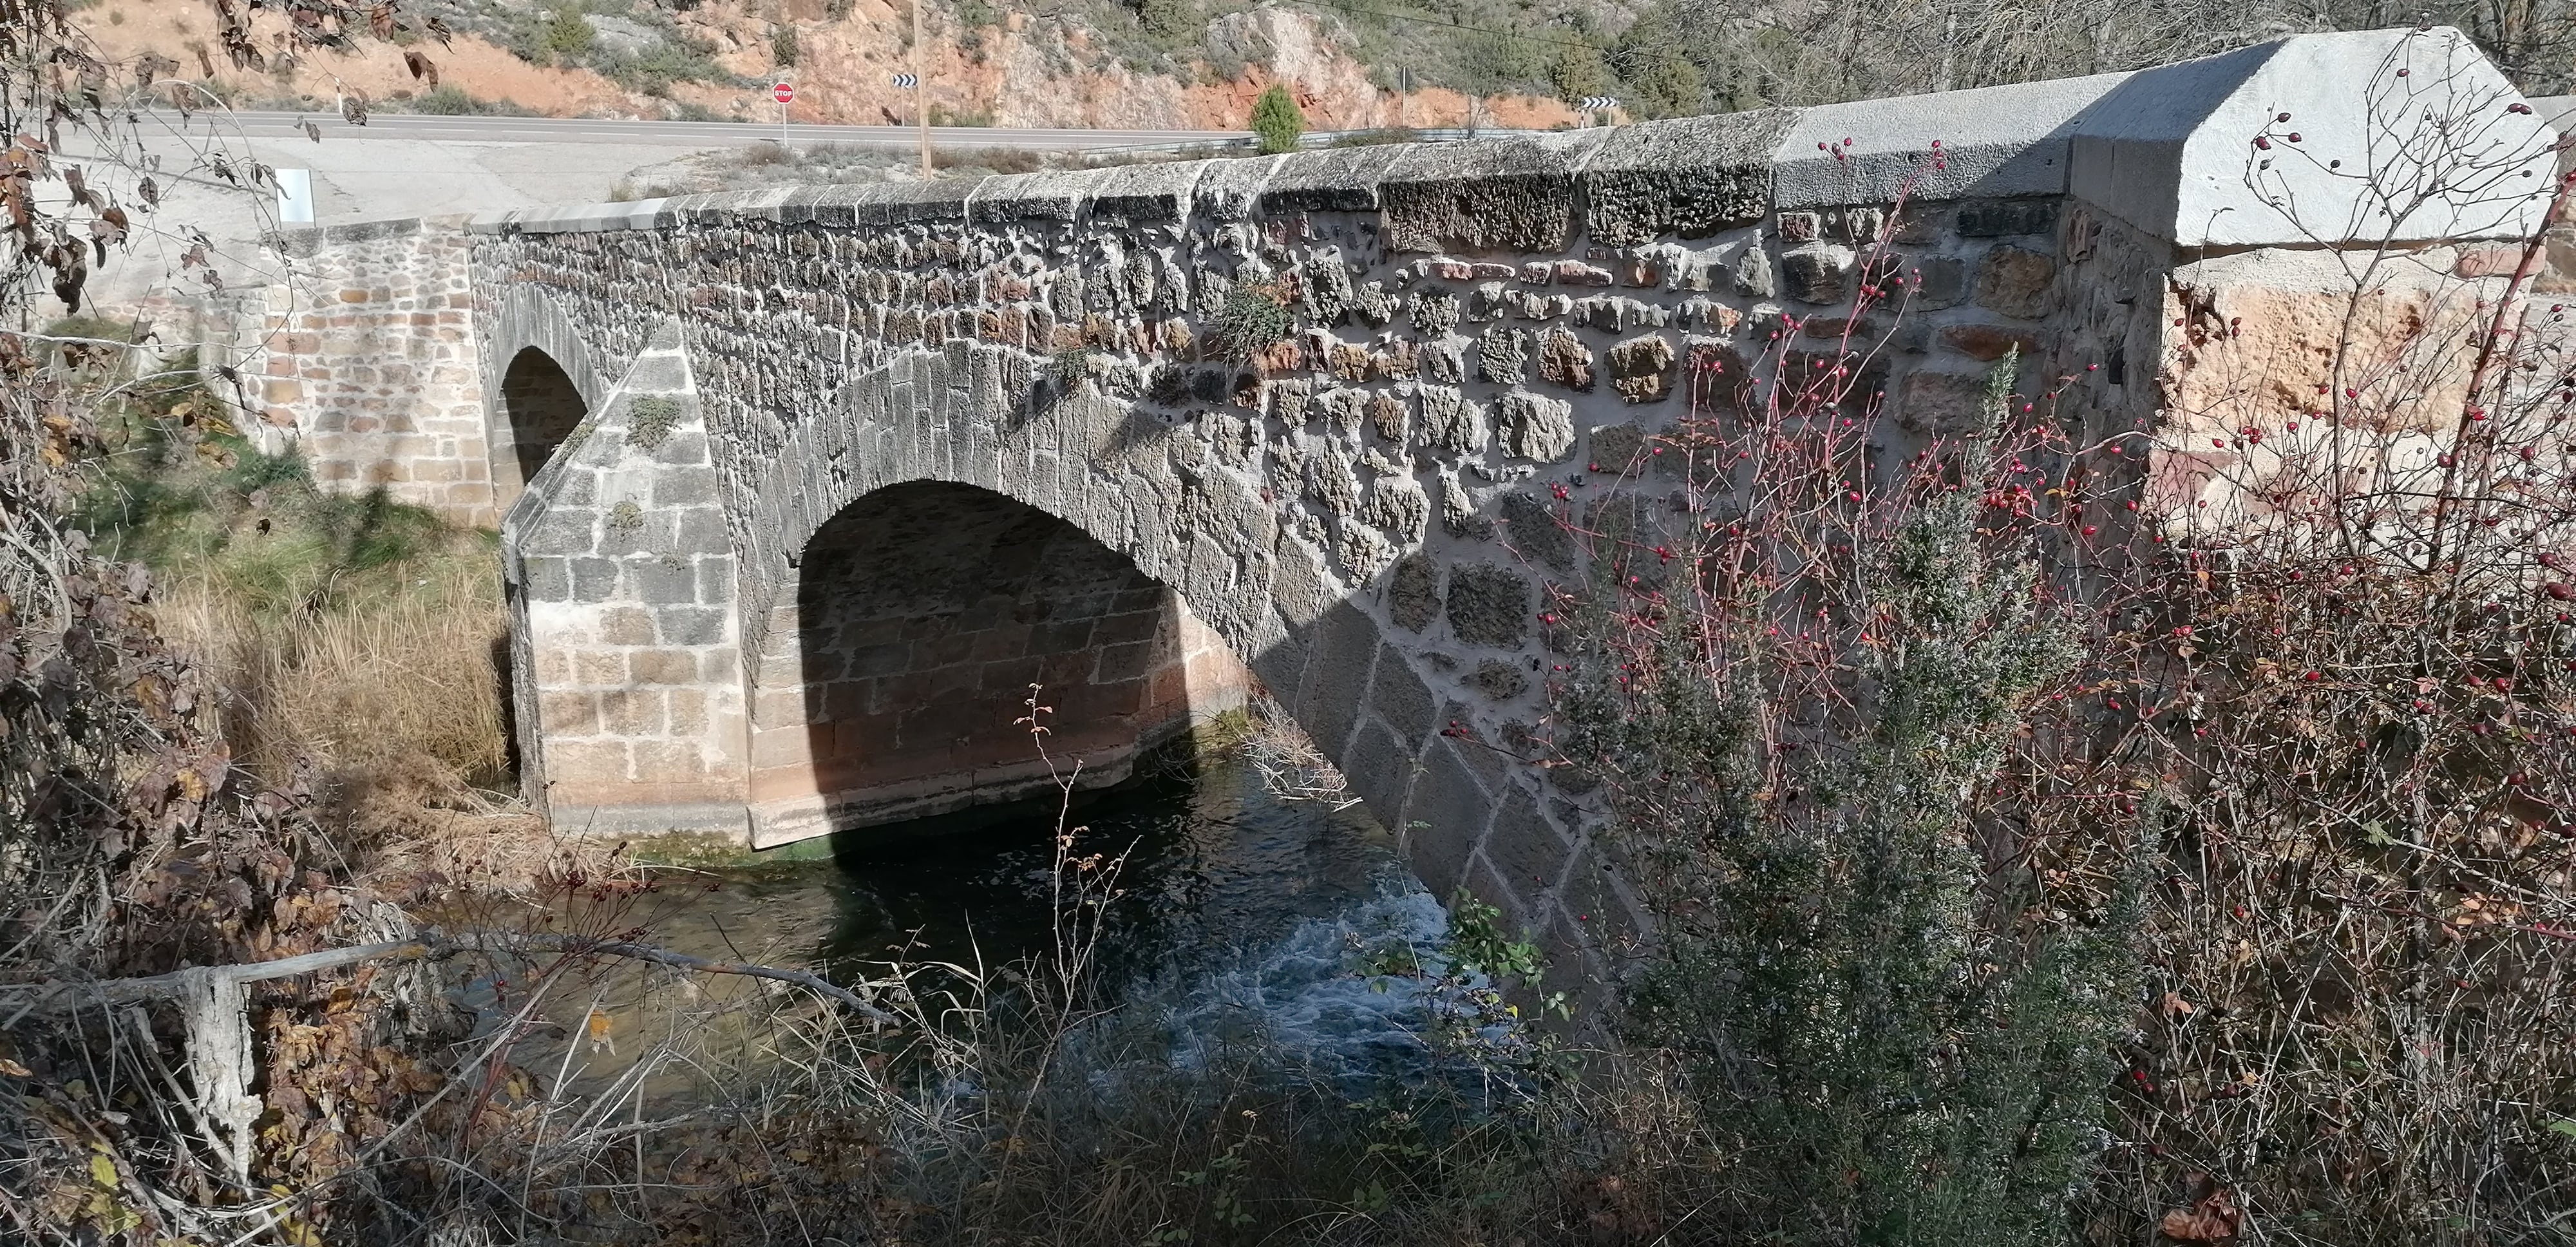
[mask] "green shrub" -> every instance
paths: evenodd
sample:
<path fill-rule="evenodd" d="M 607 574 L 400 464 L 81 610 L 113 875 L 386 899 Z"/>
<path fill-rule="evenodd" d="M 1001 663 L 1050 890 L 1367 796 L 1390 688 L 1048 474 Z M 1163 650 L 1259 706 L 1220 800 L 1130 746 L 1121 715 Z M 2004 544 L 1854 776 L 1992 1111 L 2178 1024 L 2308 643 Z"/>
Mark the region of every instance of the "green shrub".
<path fill-rule="evenodd" d="M 638 54 L 594 58 L 593 67 L 621 85 L 658 98 L 669 98 L 673 85 L 684 82 L 733 82 L 739 85 L 764 85 L 729 73 L 713 62 L 710 48 L 694 41 L 674 39 L 660 42 Z"/>
<path fill-rule="evenodd" d="M 2040 593 L 2030 548 L 1983 525 L 1984 482 L 2001 473 L 1983 449 L 1960 455 L 1956 490 L 1929 475 L 1859 519 L 1835 395 L 1821 395 L 1754 435 L 1724 417 L 1703 429 L 1711 462 L 1734 462 L 1732 437 L 1762 437 L 1775 452 L 1759 481 L 1705 481 L 1687 514 L 1720 518 L 1674 533 L 1657 509 L 1602 511 L 1599 576 L 1578 613 L 1575 671 L 1556 688 L 1559 747 L 1606 784 L 1659 925 L 1660 956 L 1636 984 L 1626 1022 L 1636 1040 L 1678 1054 L 1694 1077 L 1699 1115 L 1729 1166 L 1710 1213 L 1760 1243 L 2063 1243 L 2069 1202 L 2094 1172 L 2112 1035 L 2133 995 L 2135 901 L 2056 926 L 2022 920 L 2034 903 L 2011 872 L 1990 873 L 1978 850 L 1976 796 L 1992 789 L 2030 706 L 2078 660 L 2076 630 Z M 1999 427 L 2012 373 L 2007 363 L 1990 391 L 1989 422 Z M 1697 578 L 1706 592 L 1661 598 L 1654 585 Z"/>
<path fill-rule="evenodd" d="M 1707 79 L 1698 66 L 1678 50 L 1686 44 L 1668 18 L 1653 13 L 1632 25 L 1609 55 L 1608 62 L 1624 85 L 1630 112 L 1651 117 L 1668 117 L 1697 114 L 1707 109 Z"/>
<path fill-rule="evenodd" d="M 1250 127 L 1258 137 L 1260 151 L 1264 154 L 1277 154 L 1297 150 L 1305 128 L 1305 118 L 1285 86 L 1273 84 L 1258 97 L 1251 111 Z"/>
<path fill-rule="evenodd" d="M 780 23 L 773 27 L 770 38 L 772 58 L 776 65 L 783 68 L 791 68 L 797 65 L 799 52 L 797 30 L 792 24 Z"/>
<path fill-rule="evenodd" d="M 1561 48 L 1549 67 L 1548 78 L 1558 97 L 1572 104 L 1586 97 L 1607 94 L 1609 87 L 1609 74 L 1599 50 L 1587 44 L 1571 44 Z"/>
<path fill-rule="evenodd" d="M 929 108 L 931 125 L 939 127 L 976 128 L 990 128 L 994 123 L 994 116 L 990 111 L 971 109 L 953 109 L 946 105 L 934 103 Z"/>
<path fill-rule="evenodd" d="M 1460 32 L 1453 55 L 1458 64 L 1459 89 L 1477 95 L 1517 89 L 1545 80 L 1552 61 L 1545 44 L 1497 33 Z M 1441 79 L 1417 77 L 1417 81 L 1437 81 Z"/>
<path fill-rule="evenodd" d="M 555 63 L 575 61 L 591 52 L 597 44 L 596 32 L 580 8 L 573 4 L 566 4 L 553 12 L 543 26 L 538 42 L 538 50 L 543 60 Z"/>
<path fill-rule="evenodd" d="M 412 97 L 404 106 L 407 111 L 419 114 L 455 116 L 536 116 L 535 111 L 508 99 L 485 100 L 475 97 L 454 83 L 443 83 L 437 87 Z"/>
<path fill-rule="evenodd" d="M 1139 0 L 1136 9 L 1139 22 L 1149 36 L 1168 46 L 1195 39 L 1206 22 L 1188 0 Z"/>

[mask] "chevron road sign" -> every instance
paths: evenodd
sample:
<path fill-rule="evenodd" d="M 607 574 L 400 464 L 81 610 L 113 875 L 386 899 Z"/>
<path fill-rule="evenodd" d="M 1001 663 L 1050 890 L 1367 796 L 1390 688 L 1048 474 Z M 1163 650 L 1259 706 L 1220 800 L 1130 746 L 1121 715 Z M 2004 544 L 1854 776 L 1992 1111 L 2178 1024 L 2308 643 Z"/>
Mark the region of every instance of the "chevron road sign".
<path fill-rule="evenodd" d="M 909 72 L 898 72 L 892 75 L 892 84 L 901 89 L 915 89 L 918 85 L 918 76 Z"/>

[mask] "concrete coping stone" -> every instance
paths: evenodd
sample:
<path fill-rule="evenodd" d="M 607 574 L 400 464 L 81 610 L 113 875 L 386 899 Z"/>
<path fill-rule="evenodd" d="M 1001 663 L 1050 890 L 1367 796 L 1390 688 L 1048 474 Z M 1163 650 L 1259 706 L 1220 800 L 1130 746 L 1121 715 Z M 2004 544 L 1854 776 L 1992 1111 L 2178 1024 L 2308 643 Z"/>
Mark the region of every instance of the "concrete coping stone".
<path fill-rule="evenodd" d="M 1283 157 L 1258 192 L 1257 202 L 1263 212 L 1373 212 L 1381 206 L 1380 190 L 1409 145 L 1387 144 L 1301 151 Z"/>
<path fill-rule="evenodd" d="M 297 258 L 310 258 L 323 248 L 414 235 L 428 227 L 459 222 L 465 217 L 410 217 L 340 223 L 280 226 L 270 234 L 276 245 L 288 255 Z"/>
<path fill-rule="evenodd" d="M 988 177 L 975 183 L 966 200 L 969 218 L 979 223 L 1002 224 L 1024 220 L 1052 220 L 1069 222 L 1075 220 L 1103 180 L 1104 170 L 1043 170 L 1028 173 Z"/>
<path fill-rule="evenodd" d="M 1669 233 L 1692 239 L 1760 220 L 1774 206 L 1774 153 L 1798 116 L 1788 109 L 1773 110 L 1690 118 L 1651 127 L 1621 127 L 1610 131 L 1583 161 L 1577 174 L 1588 232 L 1595 241 L 1615 245 L 1638 244 Z"/>
<path fill-rule="evenodd" d="M 1090 210 L 1094 218 L 1132 225 L 1171 224 L 1182 220 L 1198 183 L 1212 161 L 1193 161 L 1148 163 L 1109 168 L 1094 187 Z"/>
<path fill-rule="evenodd" d="M 1207 162 L 1193 186 L 1192 207 L 1194 215 L 1221 222 L 1245 221 L 1252 215 L 1262 189 L 1286 157 L 1273 155 L 1234 159 L 1214 159 Z"/>
<path fill-rule="evenodd" d="M 716 225 L 725 224 L 731 219 L 763 219 L 776 221 L 781 218 L 781 209 L 794 194 L 805 188 L 794 185 L 782 185 L 749 192 L 726 193 L 710 197 L 711 201 L 693 207 L 690 214 L 697 223 Z"/>
<path fill-rule="evenodd" d="M 2523 99 L 2460 31 L 2437 27 L 2290 36 L 2243 50 L 2146 70 L 1852 103 L 1460 142 L 1317 149 L 1284 155 L 846 188 L 793 188 L 481 215 L 468 227 L 481 232 L 608 230 L 749 218 L 855 224 L 1078 219 L 1092 211 L 1131 225 L 1187 204 L 1192 214 L 1217 222 L 1245 220 L 1256 211 L 1386 211 L 1406 214 L 1408 247 L 1549 245 L 1560 227 L 1613 244 L 1725 228 L 1783 208 L 1892 203 L 1901 192 L 1925 200 L 2073 195 L 2154 236 L 2193 247 L 2314 246 L 2351 239 L 2487 238 L 2530 232 L 2545 205 L 2554 132 L 2539 115 L 2510 112 Z M 2477 167 L 2495 173 L 2467 194 L 2413 194 L 2458 172 L 2398 142 L 2439 109 L 2476 119 Z M 2308 157 L 2349 149 L 2348 166 L 2377 154 L 2376 183 L 2424 203 L 2393 226 L 2375 219 L 2374 182 Z M 2251 139 L 2281 111 L 2306 124 L 2299 158 L 2260 168 Z M 1437 196 L 1482 183 L 1491 202 L 1448 208 Z M 1510 206 L 1521 218 L 1485 227 L 1495 206 Z M 2390 76 L 2412 66 L 2412 85 Z"/>
<path fill-rule="evenodd" d="M 822 187 L 812 198 L 799 200 L 805 221 L 826 226 L 882 225 L 961 219 L 963 214 L 964 190 L 932 197 L 914 193 L 928 188 L 915 184 L 841 184 Z"/>
<path fill-rule="evenodd" d="M 2064 194 L 2067 188 L 2072 134 L 2079 118 L 2131 75 L 2102 75 L 1820 106 L 1799 111 L 1781 134 L 1771 157 L 1774 207 L 1784 209 L 1837 205 L 1891 203 L 1908 190 L 1917 201 Z M 1934 169 L 1933 145 L 1939 142 L 1942 168 Z"/>
<path fill-rule="evenodd" d="M 1385 176 L 1386 185 L 1436 184 L 1509 178 L 1571 179 L 1577 166 L 1590 149 L 1607 140 L 1611 127 L 1549 135 L 1514 136 L 1453 144 L 1407 144 Z M 1646 122 L 1638 125 L 1662 129 L 1673 122 Z"/>

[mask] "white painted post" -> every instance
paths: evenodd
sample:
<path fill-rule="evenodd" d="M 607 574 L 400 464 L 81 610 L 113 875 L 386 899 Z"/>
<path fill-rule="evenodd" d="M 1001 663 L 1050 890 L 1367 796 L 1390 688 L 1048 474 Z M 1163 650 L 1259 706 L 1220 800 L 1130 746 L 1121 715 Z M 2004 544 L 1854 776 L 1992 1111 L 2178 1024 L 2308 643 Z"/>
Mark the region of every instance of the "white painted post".
<path fill-rule="evenodd" d="M 916 81 L 916 112 L 919 131 L 920 159 L 922 173 L 927 177 L 932 171 L 932 155 L 927 93 L 922 26 L 922 0 L 915 0 L 912 6 L 913 70 Z"/>
<path fill-rule="evenodd" d="M 278 219 L 281 224 L 311 224 L 316 220 L 310 169 L 281 168 L 274 171 Z"/>

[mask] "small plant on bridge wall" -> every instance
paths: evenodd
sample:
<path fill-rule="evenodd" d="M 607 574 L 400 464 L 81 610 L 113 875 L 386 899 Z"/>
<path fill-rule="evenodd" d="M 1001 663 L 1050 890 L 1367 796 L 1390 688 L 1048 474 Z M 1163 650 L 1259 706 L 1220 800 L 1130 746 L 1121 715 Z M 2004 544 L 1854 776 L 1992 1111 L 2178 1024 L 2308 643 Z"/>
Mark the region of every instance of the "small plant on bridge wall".
<path fill-rule="evenodd" d="M 1277 287 L 1252 282 L 1230 287 L 1208 330 L 1208 345 L 1213 355 L 1238 362 L 1249 361 L 1295 331 L 1295 316 L 1282 292 Z"/>
<path fill-rule="evenodd" d="M 1059 398 L 1073 394 L 1089 379 L 1094 360 L 1099 354 L 1097 348 L 1081 346 L 1057 351 L 1048 358 L 1045 375 L 1042 379 L 1050 398 Z"/>
<path fill-rule="evenodd" d="M 683 416 L 683 408 L 680 400 L 666 396 L 650 395 L 635 398 L 629 403 L 627 441 L 649 453 L 658 452 L 678 426 Z"/>

